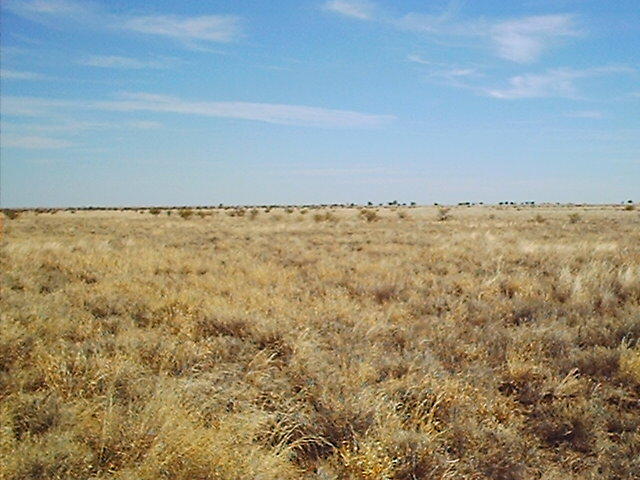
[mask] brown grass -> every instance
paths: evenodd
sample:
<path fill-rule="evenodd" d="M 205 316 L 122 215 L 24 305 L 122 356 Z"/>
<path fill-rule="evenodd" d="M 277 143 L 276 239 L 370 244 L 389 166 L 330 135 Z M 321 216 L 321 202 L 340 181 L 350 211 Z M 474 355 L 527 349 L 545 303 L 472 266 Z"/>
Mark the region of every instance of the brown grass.
<path fill-rule="evenodd" d="M 640 216 L 616 207 L 544 208 L 454 207 L 444 223 L 437 208 L 417 208 L 404 217 L 395 210 L 380 208 L 372 222 L 356 208 L 317 209 L 310 215 L 284 215 L 274 212 L 194 215 L 139 215 L 134 211 L 82 211 L 53 214 L 28 212 L 4 223 L 1 254 L 0 343 L 0 478 L 7 479 L 469 479 L 633 479 L 640 470 Z"/>

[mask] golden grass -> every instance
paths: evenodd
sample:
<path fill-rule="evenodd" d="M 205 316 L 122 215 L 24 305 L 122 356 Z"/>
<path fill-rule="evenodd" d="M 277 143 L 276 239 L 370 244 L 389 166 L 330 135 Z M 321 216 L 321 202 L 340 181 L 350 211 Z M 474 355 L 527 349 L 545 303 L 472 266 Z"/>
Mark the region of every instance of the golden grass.
<path fill-rule="evenodd" d="M 470 207 L 441 212 L 435 208 L 303 209 L 217 210 L 135 212 L 89 211 L 46 213 L 23 212 L 12 220 L 4 219 L 1 258 L 2 269 L 0 363 L 0 479 L 402 479 L 633 479 L 640 470 L 640 215 L 615 207 L 563 208 Z"/>

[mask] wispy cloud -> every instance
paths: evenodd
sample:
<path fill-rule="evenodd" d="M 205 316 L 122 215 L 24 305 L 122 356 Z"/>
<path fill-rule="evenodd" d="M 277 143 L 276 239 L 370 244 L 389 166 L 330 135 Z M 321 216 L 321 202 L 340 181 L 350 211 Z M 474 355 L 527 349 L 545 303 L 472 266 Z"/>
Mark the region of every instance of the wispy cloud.
<path fill-rule="evenodd" d="M 129 127 L 143 130 L 150 130 L 160 128 L 163 126 L 162 123 L 156 121 L 142 120 L 137 121 L 133 121 L 127 123 Z"/>
<path fill-rule="evenodd" d="M 473 88 L 463 82 L 468 79 L 485 76 L 480 67 L 473 65 L 464 65 L 450 64 L 439 62 L 433 62 L 425 59 L 419 55 L 415 54 L 407 55 L 407 61 L 426 66 L 427 78 L 437 83 L 442 83 L 451 86 L 463 88 Z"/>
<path fill-rule="evenodd" d="M 395 117 L 388 115 L 377 115 L 345 110 L 340 110 L 298 105 L 238 102 L 193 102 L 174 97 L 141 93 L 132 93 L 124 95 L 122 100 L 99 102 L 94 105 L 100 108 L 121 111 L 146 111 L 185 114 L 225 118 L 251 120 L 279 124 L 324 127 L 376 127 L 392 121 Z"/>
<path fill-rule="evenodd" d="M 170 37 L 182 40 L 191 41 L 196 40 L 218 42 L 229 42 L 238 38 L 241 33 L 240 20 L 237 16 L 221 15 L 208 15 L 195 17 L 173 16 L 147 16 L 135 17 L 125 21 L 122 28 L 135 32 Z"/>
<path fill-rule="evenodd" d="M 406 56 L 407 61 L 424 65 L 430 65 L 433 63 L 416 54 L 410 54 Z"/>
<path fill-rule="evenodd" d="M 508 60 L 521 63 L 529 63 L 537 60 L 546 49 L 560 38 L 579 35 L 573 15 L 561 14 L 563 15 L 553 15 L 531 16 L 497 23 L 491 27 L 489 34 L 499 56 Z"/>
<path fill-rule="evenodd" d="M 99 5 L 91 2 L 80 2 L 72 0 L 7 0 L 6 9 L 12 13 L 55 28 L 62 28 L 66 26 L 92 30 L 115 30 L 166 37 L 181 41 L 188 45 L 192 42 L 231 42 L 242 35 L 241 18 L 231 15 L 209 15 L 189 16 L 167 15 L 135 16 L 109 12 Z"/>
<path fill-rule="evenodd" d="M 558 97 L 573 98 L 578 96 L 575 80 L 582 78 L 619 73 L 631 73 L 635 71 L 627 67 L 607 66 L 581 70 L 567 69 L 555 69 L 539 74 L 526 74 L 510 77 L 507 87 L 499 89 L 483 89 L 484 93 L 492 97 L 502 99 L 512 99 Z"/>
<path fill-rule="evenodd" d="M 108 12 L 103 12 L 99 5 L 89 2 L 81 2 L 73 0 L 5 0 L 4 5 L 5 9 L 10 12 L 21 17 L 56 28 L 64 27 L 70 24 L 82 25 L 86 28 L 105 27 L 112 19 Z"/>
<path fill-rule="evenodd" d="M 4 69 L 0 69 L 0 77 L 5 80 L 43 80 L 48 78 L 46 76 L 38 73 L 26 71 L 20 71 Z"/>
<path fill-rule="evenodd" d="M 397 19 L 387 20 L 400 29 L 417 32 L 431 34 L 455 34 L 457 35 L 475 33 L 468 30 L 472 25 L 474 30 L 480 26 L 480 23 L 468 24 L 464 26 L 459 22 L 454 21 L 460 9 L 460 2 L 450 1 L 445 8 L 435 13 L 426 13 L 410 12 Z"/>
<path fill-rule="evenodd" d="M 324 4 L 324 8 L 329 11 L 350 17 L 362 20 L 370 20 L 374 18 L 375 7 L 373 3 L 365 0 L 330 0 Z"/>
<path fill-rule="evenodd" d="M 82 15 L 92 8 L 91 2 L 82 2 L 71 0 L 7 0 L 6 7 L 11 11 L 24 15 L 30 15 L 34 16 L 39 15 Z"/>
<path fill-rule="evenodd" d="M 68 107 L 74 103 L 64 100 L 50 99 L 34 97 L 3 96 L 0 105 L 1 112 L 4 117 L 8 115 L 15 116 L 38 117 L 49 115 L 52 110 Z"/>
<path fill-rule="evenodd" d="M 430 76 L 436 77 L 453 78 L 472 77 L 481 75 L 476 68 L 450 68 L 443 70 L 438 70 L 430 73 Z"/>
<path fill-rule="evenodd" d="M 3 114 L 18 116 L 42 116 L 53 115 L 63 110 L 80 109 L 128 112 L 149 112 L 204 116 L 221 118 L 250 120 L 276 124 L 331 128 L 364 128 L 379 127 L 395 120 L 395 116 L 371 114 L 353 111 L 298 105 L 240 102 L 203 102 L 189 101 L 176 97 L 143 93 L 123 93 L 117 100 L 91 101 L 58 100 L 33 97 L 4 97 L 3 102 Z"/>
<path fill-rule="evenodd" d="M 410 31 L 441 39 L 474 39 L 474 44 L 483 44 L 501 58 L 520 63 L 530 63 L 539 59 L 544 52 L 563 38 L 581 35 L 575 16 L 570 14 L 558 14 L 525 16 L 509 19 L 488 19 L 484 18 L 468 20 L 459 19 L 462 3 L 457 0 L 451 0 L 439 11 L 427 13 L 417 12 L 410 12 L 396 18 L 374 14 L 375 5 L 367 1 L 351 0 L 332 0 L 324 4 L 325 9 L 347 16 L 363 20 L 375 20 L 402 30 Z M 418 56 L 412 55 L 412 61 L 416 61 Z"/>
<path fill-rule="evenodd" d="M 501 89 L 490 89 L 485 92 L 493 98 L 505 99 L 537 98 L 550 97 L 576 97 L 576 89 L 573 81 L 577 78 L 583 76 L 580 72 L 576 72 L 569 70 L 553 70 L 542 74 L 527 74 L 515 76 L 509 79 L 509 86 Z"/>
<path fill-rule="evenodd" d="M 29 136 L 19 135 L 8 133 L 10 134 L 4 134 L 2 140 L 2 147 L 26 149 L 58 149 L 71 147 L 75 144 L 67 140 L 55 138 L 38 136 Z"/>
<path fill-rule="evenodd" d="M 461 21 L 456 19 L 454 10 L 448 10 L 439 15 L 432 15 L 412 13 L 407 14 L 394 23 L 400 28 L 425 34 L 430 36 L 442 38 L 474 38 L 479 40 L 490 47 L 498 57 L 519 63 L 530 63 L 539 59 L 543 53 L 562 38 L 580 35 L 574 15 L 564 14 L 533 16 L 528 16 L 507 20 L 490 20 L 484 19 L 468 21 Z"/>
<path fill-rule="evenodd" d="M 145 130 L 154 129 L 162 127 L 161 123 L 156 121 L 138 120 L 116 122 L 94 121 L 80 121 L 56 119 L 55 123 L 18 123 L 3 121 L 2 126 L 3 130 L 11 133 L 23 135 L 44 134 L 65 134 L 67 135 L 78 134 L 89 131 L 128 129 L 136 129 Z"/>
<path fill-rule="evenodd" d="M 164 59 L 144 60 L 128 57 L 109 55 L 92 55 L 78 61 L 78 63 L 82 65 L 103 68 L 128 69 L 161 69 L 168 68 L 176 62 L 171 59 Z"/>

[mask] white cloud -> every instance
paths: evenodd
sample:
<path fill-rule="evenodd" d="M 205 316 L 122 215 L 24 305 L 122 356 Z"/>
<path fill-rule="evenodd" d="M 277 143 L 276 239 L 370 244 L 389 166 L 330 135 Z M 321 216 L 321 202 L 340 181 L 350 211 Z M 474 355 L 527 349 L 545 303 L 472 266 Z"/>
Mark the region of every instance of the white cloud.
<path fill-rule="evenodd" d="M 55 123 L 18 123 L 3 121 L 2 126 L 3 130 L 13 133 L 25 134 L 42 133 L 50 134 L 52 133 L 77 134 L 86 131 L 129 129 L 137 129 L 146 130 L 159 128 L 163 126 L 160 122 L 143 120 L 138 120 L 119 122 L 73 121 L 66 121 L 57 117 Z M 48 116 L 43 113 L 43 117 Z"/>
<path fill-rule="evenodd" d="M 558 38 L 578 35 L 575 25 L 574 17 L 570 15 L 543 15 L 541 16 L 531 16 L 497 23 L 490 29 L 490 36 L 500 57 L 519 63 L 529 63 L 538 59 L 544 50 Z"/>
<path fill-rule="evenodd" d="M 171 59 L 143 60 L 130 57 L 93 55 L 80 60 L 78 63 L 86 66 L 90 66 L 102 68 L 131 69 L 160 69 L 167 68 L 174 63 Z"/>
<path fill-rule="evenodd" d="M 480 23 L 468 23 L 464 25 L 453 21 L 458 8 L 453 2 L 450 6 L 439 14 L 428 14 L 411 12 L 396 20 L 391 20 L 391 23 L 400 29 L 422 33 L 442 35 L 466 35 L 475 34 L 481 25 Z M 483 27 L 482 30 L 487 29 Z"/>
<path fill-rule="evenodd" d="M 173 15 L 130 16 L 111 13 L 103 9 L 99 4 L 66 0 L 7 0 L 6 10 L 23 17 L 56 28 L 67 26 L 91 30 L 118 30 L 166 37 L 188 42 L 229 42 L 238 38 L 241 34 L 240 17 L 228 15 L 179 16 Z"/>
<path fill-rule="evenodd" d="M 48 78 L 41 74 L 33 72 L 2 69 L 0 69 L 0 78 L 7 80 L 42 80 Z"/>
<path fill-rule="evenodd" d="M 19 15 L 34 19 L 38 19 L 45 16 L 60 16 L 58 15 L 71 16 L 83 15 L 92 9 L 92 5 L 88 2 L 79 2 L 71 0 L 7 0 L 5 5 L 8 10 Z"/>
<path fill-rule="evenodd" d="M 58 29 L 71 25 L 81 26 L 83 28 L 88 29 L 105 28 L 112 20 L 112 16 L 102 10 L 98 5 L 88 1 L 82 2 L 71 0 L 6 0 L 3 5 L 7 11 L 27 19 Z"/>
<path fill-rule="evenodd" d="M 122 111 L 148 111 L 196 115 L 225 118 L 251 120 L 279 124 L 324 127 L 375 127 L 392 121 L 395 117 L 388 115 L 375 115 L 352 111 L 329 109 L 298 105 L 239 102 L 192 102 L 173 97 L 142 93 L 124 95 L 124 100 L 99 102 L 95 103 L 98 108 Z"/>
<path fill-rule="evenodd" d="M 620 73 L 634 73 L 633 69 L 621 66 L 605 66 L 582 70 L 562 69 L 553 69 L 541 74 L 526 74 L 510 77 L 508 87 L 500 89 L 483 89 L 484 93 L 492 97 L 502 99 L 511 99 L 557 97 L 573 98 L 577 96 L 577 90 L 575 84 L 575 79 Z"/>
<path fill-rule="evenodd" d="M 426 65 L 430 65 L 432 63 L 431 62 L 423 58 L 419 55 L 415 54 L 410 54 L 408 55 L 407 56 L 407 61 L 420 64 Z"/>
<path fill-rule="evenodd" d="M 206 116 L 222 118 L 251 120 L 277 124 L 321 127 L 328 128 L 364 128 L 381 126 L 396 119 L 391 115 L 378 115 L 346 110 L 331 109 L 298 105 L 240 102 L 193 102 L 174 97 L 144 93 L 124 93 L 118 100 L 104 101 L 86 101 L 56 100 L 33 97 L 4 97 L 2 105 L 3 115 L 30 116 L 51 116 L 64 109 L 106 110 L 111 111 L 133 112 L 138 111 Z"/>
<path fill-rule="evenodd" d="M 0 105 L 1 112 L 3 116 L 9 115 L 18 116 L 40 116 L 47 115 L 52 109 L 69 106 L 69 101 L 61 100 L 48 99 L 36 97 L 25 97 L 3 96 Z"/>
<path fill-rule="evenodd" d="M 54 138 L 37 136 L 27 136 L 11 134 L 4 134 L 2 137 L 2 147 L 18 148 L 25 149 L 55 149 L 66 148 L 74 145 L 73 143 L 66 140 Z"/>
<path fill-rule="evenodd" d="M 563 38 L 576 36 L 580 35 L 574 15 L 566 14 L 527 16 L 507 20 L 487 19 L 479 19 L 467 21 L 456 20 L 457 4 L 453 3 L 442 13 L 437 15 L 417 13 L 410 13 L 390 22 L 401 29 L 425 34 L 433 37 L 449 39 L 473 39 L 475 44 L 479 43 L 490 49 L 499 57 L 518 63 L 530 63 L 539 59 L 546 50 Z"/>
<path fill-rule="evenodd" d="M 226 15 L 211 15 L 191 17 L 168 16 L 144 16 L 132 18 L 124 22 L 123 29 L 136 32 L 171 37 L 183 40 L 197 40 L 219 42 L 229 42 L 239 37 L 240 33 L 240 21 L 238 17 Z"/>
<path fill-rule="evenodd" d="M 464 77 L 475 76 L 479 74 L 475 68 L 451 68 L 453 69 L 443 71 L 437 73 L 443 76 L 450 77 Z"/>
<path fill-rule="evenodd" d="M 145 130 L 148 130 L 160 128 L 163 126 L 162 123 L 155 121 L 142 120 L 138 121 L 127 122 L 127 126 L 133 128 Z"/>
<path fill-rule="evenodd" d="M 568 70 L 554 70 L 543 74 L 525 74 L 512 77 L 509 81 L 509 87 L 501 89 L 495 89 L 487 90 L 488 95 L 495 98 L 506 99 L 535 98 L 550 97 L 572 97 L 576 95 L 576 91 L 573 82 L 574 79 L 579 77 L 580 75 Z"/>
<path fill-rule="evenodd" d="M 325 3 L 324 8 L 330 11 L 346 16 L 362 20 L 370 20 L 374 17 L 375 6 L 371 2 L 364 0 L 332 0 Z"/>

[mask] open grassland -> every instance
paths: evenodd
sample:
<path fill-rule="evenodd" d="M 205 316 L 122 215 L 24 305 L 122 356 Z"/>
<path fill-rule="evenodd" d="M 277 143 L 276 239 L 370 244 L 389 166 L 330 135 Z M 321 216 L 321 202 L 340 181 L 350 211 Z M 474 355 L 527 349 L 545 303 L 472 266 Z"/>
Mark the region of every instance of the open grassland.
<path fill-rule="evenodd" d="M 357 209 L 217 210 L 186 212 L 59 212 L 54 215 L 25 212 L 10 220 L 5 218 L 1 252 L 0 419 L 0 479 L 182 479 L 186 480 L 393 479 L 638 479 L 640 469 L 640 214 L 620 207 L 558 208 L 470 207 L 443 212 L 421 207 L 361 211 Z"/>

